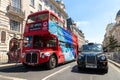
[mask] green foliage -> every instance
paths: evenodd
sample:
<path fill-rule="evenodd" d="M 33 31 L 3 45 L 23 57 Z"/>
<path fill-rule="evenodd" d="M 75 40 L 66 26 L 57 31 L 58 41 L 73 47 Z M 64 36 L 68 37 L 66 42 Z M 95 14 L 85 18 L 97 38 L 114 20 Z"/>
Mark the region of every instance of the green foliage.
<path fill-rule="evenodd" d="M 109 42 L 108 47 L 110 51 L 115 51 L 115 48 L 118 47 L 118 41 L 113 37 L 115 36 L 110 36 L 109 38 Z"/>
<path fill-rule="evenodd" d="M 118 52 L 120 52 L 120 48 L 118 48 Z"/>

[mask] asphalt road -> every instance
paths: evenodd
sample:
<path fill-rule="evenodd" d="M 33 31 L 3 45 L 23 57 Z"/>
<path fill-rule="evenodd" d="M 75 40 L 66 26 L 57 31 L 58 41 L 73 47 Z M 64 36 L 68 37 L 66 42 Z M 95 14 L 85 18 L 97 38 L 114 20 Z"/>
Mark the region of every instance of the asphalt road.
<path fill-rule="evenodd" d="M 0 80 L 120 80 L 120 69 L 113 65 L 114 64 L 109 63 L 109 69 L 108 73 L 105 73 L 99 70 L 91 69 L 89 69 L 78 71 L 76 62 L 70 62 L 72 63 L 63 64 L 65 65 L 60 65 L 54 69 L 50 70 L 47 70 L 45 66 L 41 66 L 27 69 L 22 66 L 15 67 L 9 68 L 4 69 L 0 70 Z"/>

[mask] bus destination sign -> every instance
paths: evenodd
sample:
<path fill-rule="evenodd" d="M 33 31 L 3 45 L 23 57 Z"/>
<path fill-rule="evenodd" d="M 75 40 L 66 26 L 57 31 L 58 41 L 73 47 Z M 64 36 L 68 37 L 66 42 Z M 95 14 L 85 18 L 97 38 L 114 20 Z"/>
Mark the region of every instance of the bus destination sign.
<path fill-rule="evenodd" d="M 29 28 L 31 31 L 34 30 L 40 30 L 42 25 L 41 23 L 37 23 L 35 24 L 31 24 Z"/>

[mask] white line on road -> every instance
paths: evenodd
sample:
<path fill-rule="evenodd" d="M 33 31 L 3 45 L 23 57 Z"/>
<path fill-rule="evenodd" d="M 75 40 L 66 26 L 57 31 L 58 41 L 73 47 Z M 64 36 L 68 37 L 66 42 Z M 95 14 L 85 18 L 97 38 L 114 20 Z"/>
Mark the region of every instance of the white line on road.
<path fill-rule="evenodd" d="M 50 75 L 49 75 L 42 79 L 43 80 L 45 80 L 52 76 L 53 76 L 61 72 L 70 67 L 71 66 L 68 66 L 64 68 Z"/>
<path fill-rule="evenodd" d="M 26 79 L 19 78 L 13 77 L 11 77 L 0 75 L 0 79 L 1 78 L 12 80 L 28 80 Z"/>
<path fill-rule="evenodd" d="M 120 69 L 113 65 L 114 64 L 109 63 L 110 66 L 120 73 Z"/>

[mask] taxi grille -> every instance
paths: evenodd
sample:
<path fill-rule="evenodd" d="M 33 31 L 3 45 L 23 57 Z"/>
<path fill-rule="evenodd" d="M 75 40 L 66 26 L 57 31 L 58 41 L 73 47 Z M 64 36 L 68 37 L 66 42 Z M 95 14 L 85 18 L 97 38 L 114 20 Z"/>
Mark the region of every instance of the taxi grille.
<path fill-rule="evenodd" d="M 26 62 L 29 63 L 37 63 L 37 53 L 27 53 L 26 56 Z"/>
<path fill-rule="evenodd" d="M 88 55 L 90 56 L 86 56 L 86 63 L 89 64 L 96 64 L 96 56 L 92 56 Z"/>

